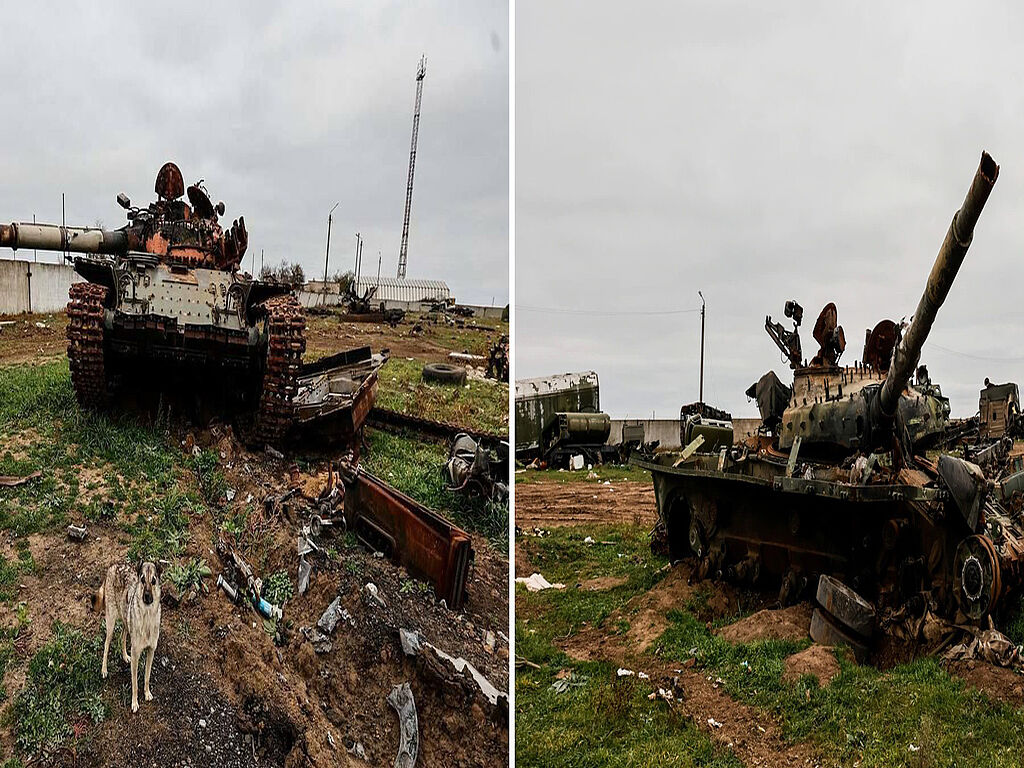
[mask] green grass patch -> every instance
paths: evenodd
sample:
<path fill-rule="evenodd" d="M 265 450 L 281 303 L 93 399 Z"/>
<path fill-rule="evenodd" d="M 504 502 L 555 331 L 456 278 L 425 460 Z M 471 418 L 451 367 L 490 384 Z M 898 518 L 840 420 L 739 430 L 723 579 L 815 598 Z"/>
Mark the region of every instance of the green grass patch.
<path fill-rule="evenodd" d="M 423 441 L 410 436 L 397 435 L 381 430 L 371 430 L 367 435 L 369 449 L 360 459 L 365 468 L 399 490 L 427 506 L 450 516 L 458 525 L 487 537 L 498 551 L 507 553 L 509 514 L 507 502 L 497 502 L 450 492 L 446 488 L 440 471 L 448 457 L 448 451 L 443 445 Z"/>
<path fill-rule="evenodd" d="M 24 756 L 46 755 L 76 739 L 76 726 L 100 722 L 107 716 L 107 709 L 101 697 L 102 681 L 98 661 L 102 651 L 102 638 L 98 635 L 88 635 L 58 622 L 53 625 L 53 636 L 35 655 L 29 663 L 25 687 L 16 698 L 10 712 L 17 749 Z"/>
<path fill-rule="evenodd" d="M 560 694 L 551 689 L 556 672 L 547 669 L 516 675 L 516 746 L 517 764 L 540 768 L 627 766 L 639 768 L 653 768 L 663 766 L 722 768 L 741 768 L 742 762 L 727 750 L 718 748 L 687 718 L 662 703 L 647 700 L 650 687 L 632 678 L 616 678 L 614 664 L 592 663 L 577 665 L 574 670 L 581 683 Z"/>
<path fill-rule="evenodd" d="M 377 405 L 384 408 L 440 421 L 452 422 L 484 431 L 508 434 L 508 385 L 468 379 L 466 387 L 422 382 L 423 361 L 392 358 L 380 369 Z"/>
<path fill-rule="evenodd" d="M 630 465 L 599 465 L 589 471 L 585 469 L 577 471 L 573 471 L 553 469 L 518 469 L 515 473 L 515 484 L 520 485 L 535 483 L 594 483 L 632 481 L 650 483 L 652 479 L 649 470 Z"/>

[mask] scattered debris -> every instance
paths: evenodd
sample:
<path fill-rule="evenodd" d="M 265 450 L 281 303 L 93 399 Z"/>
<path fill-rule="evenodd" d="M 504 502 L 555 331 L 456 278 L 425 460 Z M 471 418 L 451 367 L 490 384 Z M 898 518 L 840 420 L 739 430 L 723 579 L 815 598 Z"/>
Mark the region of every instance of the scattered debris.
<path fill-rule="evenodd" d="M 451 446 L 449 459 L 442 471 L 448 491 L 457 492 L 464 492 L 490 498 L 508 498 L 509 459 L 509 445 L 507 441 L 499 441 L 493 451 L 485 448 L 483 441 L 478 441 L 468 434 L 462 433 L 457 435 Z"/>
<path fill-rule="evenodd" d="M 707 720 L 708 725 L 713 728 L 718 729 L 724 725 L 710 716 Z"/>
<path fill-rule="evenodd" d="M 387 701 L 396 711 L 400 727 L 400 738 L 398 751 L 394 764 L 394 768 L 413 768 L 418 755 L 419 741 L 418 720 L 412 692 L 409 683 L 405 682 L 394 687 L 388 697 Z"/>
<path fill-rule="evenodd" d="M 466 659 L 453 657 L 431 644 L 421 639 L 416 631 L 400 629 L 399 634 L 401 645 L 406 655 L 417 657 L 423 660 L 434 676 L 446 683 L 457 685 L 468 691 L 476 690 L 491 707 L 503 712 L 507 717 L 508 695 L 496 688 Z"/>
<path fill-rule="evenodd" d="M 534 573 L 529 577 L 517 577 L 514 582 L 524 585 L 528 591 L 535 592 L 550 589 L 564 589 L 566 584 L 560 583 L 550 583 L 539 573 Z"/>
<path fill-rule="evenodd" d="M 956 627 L 972 635 L 971 640 L 966 640 L 950 647 L 943 655 L 944 660 L 953 661 L 980 660 L 1000 667 L 1019 668 L 1023 666 L 1021 657 L 1022 649 L 1014 644 L 1008 637 L 995 629 L 991 616 L 988 617 L 988 629 L 983 630 L 973 626 L 960 626 Z"/>
<path fill-rule="evenodd" d="M 67 534 L 70 539 L 77 541 L 83 541 L 87 538 L 88 534 L 86 526 L 78 526 L 70 523 L 67 528 Z"/>
<path fill-rule="evenodd" d="M 23 485 L 32 480 L 37 479 L 42 476 L 42 472 L 38 470 L 26 476 L 0 476 L 0 487 L 15 487 Z"/>
<path fill-rule="evenodd" d="M 369 603 L 380 608 L 386 608 L 387 606 L 386 602 L 380 594 L 376 585 L 369 581 L 364 588 L 364 592 Z"/>

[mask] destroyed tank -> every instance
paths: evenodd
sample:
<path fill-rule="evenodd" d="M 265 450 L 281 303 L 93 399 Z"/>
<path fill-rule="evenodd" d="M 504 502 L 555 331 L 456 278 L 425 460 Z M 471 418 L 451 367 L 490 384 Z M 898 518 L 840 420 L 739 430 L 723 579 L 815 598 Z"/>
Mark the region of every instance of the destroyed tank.
<path fill-rule="evenodd" d="M 180 169 L 168 162 L 158 172 L 155 184 L 156 201 L 145 207 L 134 207 L 123 192 L 116 202 L 127 211 L 128 224 L 115 230 L 30 223 L 0 224 L 0 247 L 60 251 L 84 280 L 71 285 L 68 306 L 68 355 L 71 379 L 78 402 L 89 409 L 109 406 L 129 380 L 158 383 L 164 392 L 175 386 L 188 394 L 216 390 L 242 402 L 240 430 L 246 441 L 259 444 L 281 442 L 293 426 L 333 414 L 340 432 L 356 431 L 372 404 L 378 364 L 367 349 L 341 354 L 304 371 L 305 318 L 291 285 L 254 279 L 239 269 L 249 241 L 244 219 L 241 215 L 226 230 L 219 219 L 225 214 L 224 202 L 213 204 L 201 180 L 186 189 Z"/>
<path fill-rule="evenodd" d="M 770 372 L 746 393 L 757 398 L 764 422 L 760 430 L 709 452 L 697 440 L 680 451 L 633 457 L 633 463 L 651 470 L 659 514 L 658 530 L 672 560 L 694 557 L 696 575 L 779 589 L 779 600 L 785 605 L 818 593 L 819 603 L 844 602 L 844 627 L 866 628 L 858 603 L 837 593 L 833 576 L 889 616 L 928 610 L 974 623 L 997 610 L 1000 599 L 1018 587 L 1024 530 L 1014 502 L 1017 485 L 1024 489 L 1024 475 L 999 484 L 990 482 L 976 465 L 952 456 L 927 457 L 926 446 L 937 444 L 948 419 L 948 404 L 918 364 L 924 343 L 971 244 L 974 227 L 998 175 L 998 165 L 985 153 L 963 204 L 953 217 L 910 325 L 905 329 L 885 321 L 869 332 L 864 359 L 851 366 L 838 365 L 846 341 L 832 304 L 824 309 L 813 333 L 821 348 L 808 365 L 802 361 L 798 337 L 768 320 L 765 324 L 794 367 L 794 385 L 786 386 Z M 797 325 L 803 310 L 790 301 L 786 313 Z"/>

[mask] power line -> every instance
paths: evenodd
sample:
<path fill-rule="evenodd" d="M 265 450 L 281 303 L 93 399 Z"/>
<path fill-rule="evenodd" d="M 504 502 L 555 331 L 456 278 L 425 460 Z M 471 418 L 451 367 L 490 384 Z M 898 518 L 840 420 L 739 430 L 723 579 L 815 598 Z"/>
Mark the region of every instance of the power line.
<path fill-rule="evenodd" d="M 962 352 L 944 347 L 933 342 L 928 342 L 927 346 L 947 353 L 975 360 L 991 362 L 1019 362 L 1024 361 L 1024 357 L 992 356 L 983 356 Z"/>
<path fill-rule="evenodd" d="M 699 308 L 678 310 L 626 310 L 622 311 L 608 310 L 585 310 L 562 308 L 535 307 L 516 305 L 516 311 L 543 313 L 601 316 L 651 316 L 689 314 L 701 312 Z"/>

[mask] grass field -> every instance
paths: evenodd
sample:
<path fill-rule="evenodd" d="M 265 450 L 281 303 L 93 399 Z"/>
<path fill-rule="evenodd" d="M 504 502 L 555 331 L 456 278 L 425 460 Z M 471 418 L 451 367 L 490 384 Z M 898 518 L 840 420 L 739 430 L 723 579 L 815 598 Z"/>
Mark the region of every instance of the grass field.
<path fill-rule="evenodd" d="M 379 372 L 380 387 L 377 404 L 385 408 L 441 421 L 447 421 L 486 431 L 508 435 L 508 388 L 506 384 L 469 379 L 465 386 L 454 386 L 422 382 L 423 361 L 392 357 Z"/>
<path fill-rule="evenodd" d="M 588 625 L 612 634 L 629 627 L 606 626 L 608 617 L 663 578 L 665 560 L 650 553 L 645 534 L 631 525 L 590 529 L 558 528 L 544 538 L 524 537 L 518 544 L 549 581 L 567 583 L 568 589 L 529 593 L 517 586 L 516 654 L 541 668 L 524 667 L 517 675 L 517 753 L 525 765 L 555 768 L 578 765 L 639 766 L 721 766 L 738 764 L 734 756 L 717 749 L 689 722 L 678 722 L 663 703 L 648 701 L 641 680 L 625 684 L 614 677 L 615 663 L 574 661 L 557 644 Z M 668 627 L 644 654 L 651 664 L 682 664 L 693 655 L 695 668 L 722 681 L 723 688 L 735 699 L 779 720 L 786 740 L 809 743 L 838 766 L 1020 766 L 1024 748 L 1024 731 L 1018 727 L 1024 710 L 994 701 L 948 674 L 935 659 L 922 658 L 884 672 L 850 662 L 839 652 L 840 675 L 824 688 L 809 676 L 790 683 L 781 679 L 785 658 L 805 648 L 810 642 L 766 641 L 734 645 L 713 634 L 699 617 L 700 605 L 688 604 L 668 613 Z M 576 590 L 574 583 L 598 576 L 615 576 L 626 580 L 618 586 L 600 591 Z M 563 694 L 550 689 L 560 670 L 572 671 L 579 683 Z M 571 743 L 594 747 L 595 760 L 583 763 Z M 582 543 L 584 535 L 617 542 L 615 546 L 593 547 Z M 600 702 L 612 714 L 608 731 L 598 725 Z"/>

